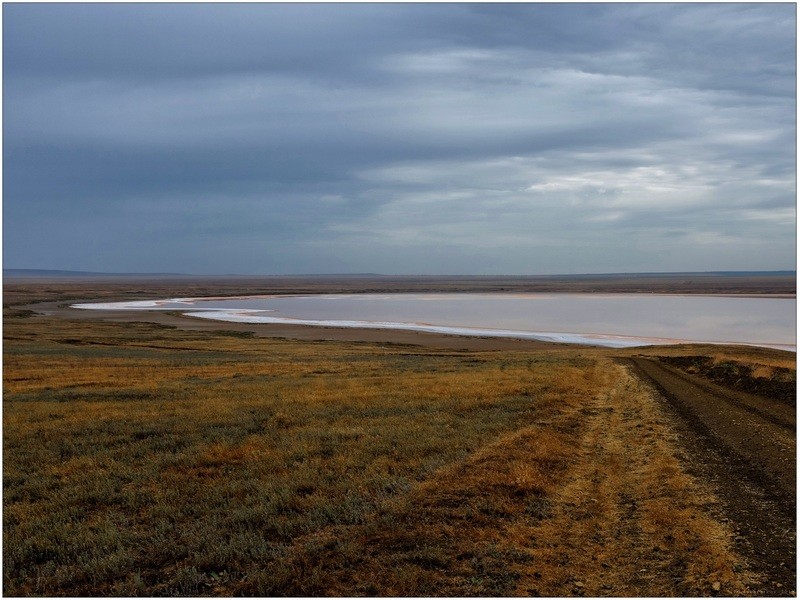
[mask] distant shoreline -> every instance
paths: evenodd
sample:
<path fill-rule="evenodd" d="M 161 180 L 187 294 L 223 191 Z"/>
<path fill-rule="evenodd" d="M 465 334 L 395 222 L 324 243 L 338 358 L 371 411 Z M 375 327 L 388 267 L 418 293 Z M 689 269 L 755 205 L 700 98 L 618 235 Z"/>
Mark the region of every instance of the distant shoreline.
<path fill-rule="evenodd" d="M 4 286 L 48 284 L 78 295 L 100 284 L 106 292 L 119 290 L 118 300 L 140 299 L 143 290 L 155 297 L 192 297 L 218 295 L 234 296 L 336 293 L 391 293 L 414 292 L 442 293 L 446 292 L 537 293 L 649 293 L 731 295 L 748 297 L 765 296 L 796 297 L 796 272 L 659 273 L 639 274 L 511 276 L 397 276 L 375 275 L 270 276 L 205 276 L 141 275 L 25 275 L 6 268 L 4 272 Z"/>

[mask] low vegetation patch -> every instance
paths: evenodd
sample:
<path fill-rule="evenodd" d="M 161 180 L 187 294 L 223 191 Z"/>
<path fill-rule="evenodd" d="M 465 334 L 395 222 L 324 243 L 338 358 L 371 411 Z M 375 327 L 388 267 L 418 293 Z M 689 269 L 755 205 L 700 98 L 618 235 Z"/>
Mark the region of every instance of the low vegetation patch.
<path fill-rule="evenodd" d="M 538 410 L 538 399 L 563 369 L 574 369 L 580 357 L 564 358 L 560 365 L 545 357 L 494 355 L 475 363 L 474 355 L 351 344 L 274 341 L 164 329 L 145 324 L 123 325 L 60 321 L 40 317 L 5 319 L 4 420 L 4 592 L 10 595 L 209 594 L 277 572 L 298 541 L 330 528 L 363 524 L 387 501 L 404 494 L 442 468 L 460 462 L 498 438 L 528 425 Z"/>
<path fill-rule="evenodd" d="M 747 589 L 747 566 L 729 550 L 730 533 L 706 512 L 714 499 L 684 472 L 675 457 L 667 426 L 650 396 L 600 351 L 458 352 L 408 346 L 331 342 L 301 342 L 179 330 L 147 324 L 64 320 L 6 312 L 4 322 L 3 592 L 7 595 L 178 595 L 395 595 L 404 596 L 607 595 L 738 594 Z"/>

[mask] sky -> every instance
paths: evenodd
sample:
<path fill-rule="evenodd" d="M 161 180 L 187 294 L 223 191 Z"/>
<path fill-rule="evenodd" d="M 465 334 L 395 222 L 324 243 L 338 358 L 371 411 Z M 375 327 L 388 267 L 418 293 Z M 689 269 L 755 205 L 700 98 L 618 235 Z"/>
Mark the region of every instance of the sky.
<path fill-rule="evenodd" d="M 279 274 L 340 273 L 427 274 L 534 274 L 796 269 L 796 4 L 3 4 L 3 267 L 120 272 Z"/>

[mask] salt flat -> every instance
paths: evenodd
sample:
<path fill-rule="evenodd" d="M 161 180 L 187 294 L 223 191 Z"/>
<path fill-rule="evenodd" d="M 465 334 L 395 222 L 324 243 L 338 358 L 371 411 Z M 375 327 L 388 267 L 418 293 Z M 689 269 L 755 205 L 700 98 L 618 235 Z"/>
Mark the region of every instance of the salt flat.
<path fill-rule="evenodd" d="M 183 298 L 128 302 L 75 304 L 74 308 L 108 310 L 179 310 L 190 316 L 230 322 L 299 325 L 323 327 L 407 330 L 454 335 L 512 338 L 618 347 L 696 342 L 755 345 L 795 351 L 796 303 L 794 298 L 759 298 L 716 295 L 644 294 L 594 294 L 411 293 L 407 294 L 332 294 L 275 296 Z"/>

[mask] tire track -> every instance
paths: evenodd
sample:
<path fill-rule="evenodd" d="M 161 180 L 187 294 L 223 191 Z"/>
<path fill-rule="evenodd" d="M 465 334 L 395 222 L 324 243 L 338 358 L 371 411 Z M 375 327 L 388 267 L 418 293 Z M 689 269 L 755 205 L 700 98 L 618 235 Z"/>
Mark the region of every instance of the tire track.
<path fill-rule="evenodd" d="M 736 533 L 736 548 L 749 560 L 752 570 L 762 575 L 757 594 L 769 596 L 794 595 L 796 587 L 796 449 L 795 432 L 741 404 L 734 392 L 728 395 L 715 390 L 711 391 L 687 378 L 673 373 L 654 360 L 636 357 L 625 360 L 642 379 L 654 387 L 677 418 L 675 425 L 685 449 L 684 458 L 689 467 L 709 482 L 722 503 L 723 519 L 729 519 Z"/>
<path fill-rule="evenodd" d="M 758 416 L 784 429 L 796 433 L 796 415 L 795 408 L 784 403 L 764 398 L 751 394 L 727 389 L 699 377 L 690 375 L 671 366 L 658 362 L 657 367 L 688 383 L 696 385 L 708 393 L 743 410 Z"/>

